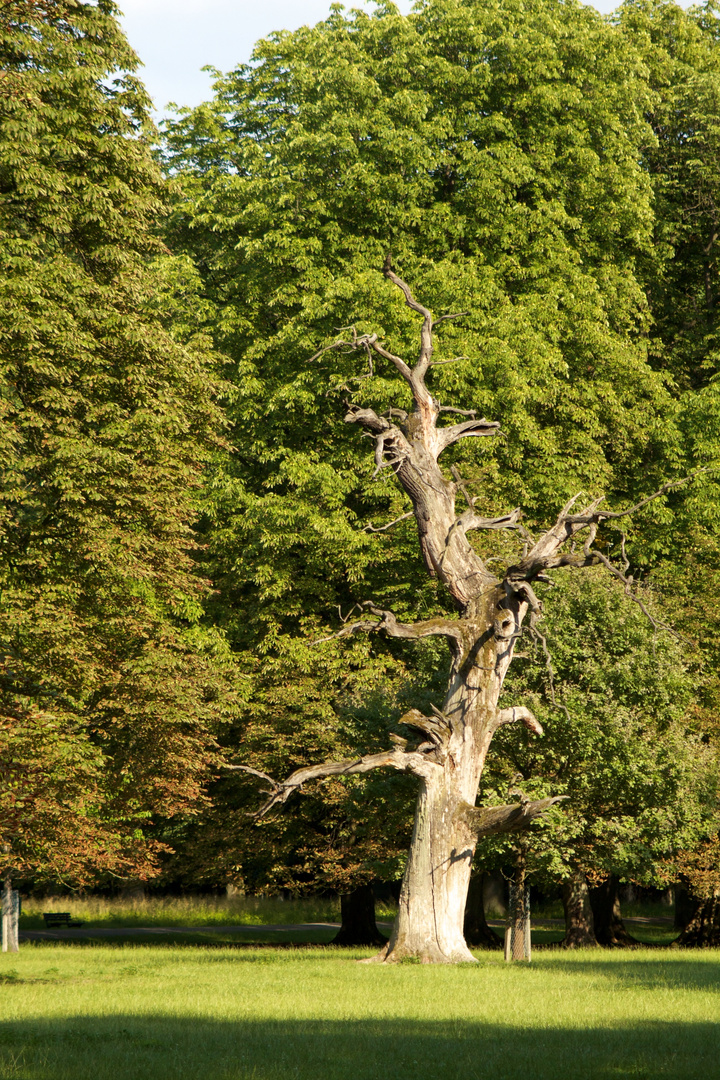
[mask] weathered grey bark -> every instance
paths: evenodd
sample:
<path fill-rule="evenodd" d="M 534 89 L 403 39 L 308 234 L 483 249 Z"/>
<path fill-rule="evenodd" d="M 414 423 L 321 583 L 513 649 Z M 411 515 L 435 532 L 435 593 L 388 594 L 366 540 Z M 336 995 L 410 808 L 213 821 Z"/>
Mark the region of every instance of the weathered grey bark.
<path fill-rule="evenodd" d="M 346 946 L 381 946 L 387 943 L 387 937 L 380 932 L 376 924 L 375 901 L 372 885 L 366 884 L 354 889 L 351 893 L 341 895 L 341 927 L 331 944 Z"/>
<path fill-rule="evenodd" d="M 541 608 L 531 585 L 552 569 L 603 564 L 630 589 L 630 579 L 592 546 L 600 522 L 620 518 L 676 485 L 673 481 L 628 511 L 601 511 L 599 498 L 577 513 L 574 498 L 562 509 L 554 526 L 536 540 L 522 525 L 519 507 L 497 518 L 480 517 L 456 469 L 446 476 L 437 461 L 444 450 L 465 438 L 495 436 L 500 424 L 478 418 L 474 412 L 441 405 L 425 384 L 433 363 L 433 320 L 429 310 L 415 300 L 407 284 L 394 274 L 388 258 L 384 273 L 402 292 L 408 306 L 421 317 L 420 348 L 414 367 L 390 351 L 372 333 L 337 342 L 329 348 L 360 351 L 388 362 L 405 381 L 413 399 L 410 412 L 396 407 L 381 415 L 352 401 L 347 404 L 346 422 L 360 426 L 375 442 L 375 473 L 390 467 L 410 501 L 426 569 L 446 587 L 458 611 L 457 618 L 437 617 L 408 626 L 371 600 L 359 605 L 364 617 L 346 623 L 337 636 L 375 630 L 397 638 L 446 637 L 452 656 L 448 687 L 442 706 L 429 718 L 413 708 L 400 721 L 420 736 L 414 747 L 395 736 L 393 749 L 377 754 L 300 768 L 281 783 L 248 766 L 237 766 L 269 783 L 268 797 L 258 815 L 283 802 L 306 781 L 333 775 L 362 773 L 378 767 L 391 767 L 418 776 L 419 790 L 413 835 L 393 934 L 379 961 L 416 957 L 429 963 L 473 960 L 463 936 L 464 913 L 474 849 L 480 835 L 523 829 L 557 800 L 548 799 L 480 810 L 474 806 L 487 752 L 495 732 L 502 724 L 520 722 L 536 735 L 543 731 L 527 707 L 497 708 L 503 683 L 527 615 L 532 623 Z M 521 558 L 498 576 L 491 572 L 467 539 L 470 530 L 514 529 L 525 543 Z M 580 533 L 586 534 L 584 546 L 563 551 Z M 455 424 L 441 424 L 447 413 L 465 417 Z M 466 510 L 455 507 L 458 492 L 465 498 Z"/>
<path fill-rule="evenodd" d="M 12 887 L 11 875 L 7 874 L 4 879 L 2 894 L 2 951 L 14 953 L 19 951 L 19 894 Z"/>
<path fill-rule="evenodd" d="M 607 947 L 626 947 L 637 944 L 628 932 L 622 919 L 619 895 L 619 884 L 617 876 L 611 874 L 605 882 L 589 891 L 590 901 L 593 915 L 594 931 L 597 942 L 601 945 Z"/>
<path fill-rule="evenodd" d="M 577 872 L 566 878 L 562 885 L 562 896 L 566 925 L 563 946 L 567 948 L 595 947 L 599 944 L 595 935 L 593 913 L 590 901 L 588 885 L 584 874 Z"/>
<path fill-rule="evenodd" d="M 514 872 L 511 884 L 505 945 L 505 960 L 510 961 L 531 960 L 531 937 L 529 884 L 527 878 L 527 855 L 526 846 L 521 843 L 516 850 Z"/>
<path fill-rule="evenodd" d="M 673 944 L 677 946 L 691 948 L 720 947 L 720 889 L 715 889 L 711 896 L 699 902 L 694 914 L 683 931 Z"/>
<path fill-rule="evenodd" d="M 467 896 L 464 919 L 464 935 L 467 946 L 500 949 L 502 945 L 500 938 L 487 923 L 484 904 L 484 894 L 485 874 L 479 873 L 471 875 Z"/>

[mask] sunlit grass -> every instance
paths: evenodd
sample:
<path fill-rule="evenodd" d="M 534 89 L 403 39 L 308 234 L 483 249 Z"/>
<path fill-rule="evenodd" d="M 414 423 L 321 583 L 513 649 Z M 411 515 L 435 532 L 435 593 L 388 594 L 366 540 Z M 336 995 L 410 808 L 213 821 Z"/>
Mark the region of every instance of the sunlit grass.
<path fill-rule="evenodd" d="M 69 911 L 75 919 L 91 926 L 119 927 L 148 926 L 278 925 L 319 922 L 338 922 L 340 918 L 340 897 L 286 900 L 276 897 L 217 897 L 209 896 L 114 898 L 66 896 L 22 900 L 21 929 L 41 929 L 44 925 L 43 912 Z M 394 904 L 381 902 L 376 905 L 377 918 L 393 920 L 397 908 Z"/>
<path fill-rule="evenodd" d="M 587 1080 L 691 1080 L 716 1074 L 720 1047 L 720 952 L 562 952 L 541 950 L 531 964 L 505 964 L 497 953 L 478 953 L 480 964 L 455 967 L 357 965 L 361 950 L 187 949 L 135 946 L 82 948 L 45 944 L 23 946 L 19 955 L 0 957 L 0 1079 L 26 1080 L 195 1080 L 207 1076 L 224 1080 L 379 1080 L 389 1077 L 417 1080 L 554 1080 L 558 1077 Z"/>

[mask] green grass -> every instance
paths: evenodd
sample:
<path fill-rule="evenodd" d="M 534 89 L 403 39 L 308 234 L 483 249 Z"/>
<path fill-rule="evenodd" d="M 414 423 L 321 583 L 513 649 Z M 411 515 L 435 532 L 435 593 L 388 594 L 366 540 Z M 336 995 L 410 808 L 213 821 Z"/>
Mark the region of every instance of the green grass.
<path fill-rule="evenodd" d="M 392 967 L 356 964 L 360 950 L 190 948 L 127 946 L 81 948 L 44 944 L 23 946 L 19 955 L 0 956 L 0 1079 L 5 1080 L 308 1080 L 555 1080 L 692 1080 L 716 1075 L 720 1051 L 720 952 L 540 952 L 530 965 L 504 963 L 496 953 L 479 953 L 480 964 L 446 967 L 405 964 Z"/>
<path fill-rule="evenodd" d="M 73 917 L 87 925 L 109 927 L 247 925 L 266 925 L 317 922 L 337 922 L 340 918 L 340 898 L 313 898 L 285 901 L 276 897 L 223 897 L 201 896 L 108 899 L 94 896 L 66 896 L 23 899 L 20 929 L 40 929 L 44 927 L 43 911 L 70 911 Z M 398 908 L 393 903 L 377 903 L 376 910 L 378 919 L 393 919 Z"/>

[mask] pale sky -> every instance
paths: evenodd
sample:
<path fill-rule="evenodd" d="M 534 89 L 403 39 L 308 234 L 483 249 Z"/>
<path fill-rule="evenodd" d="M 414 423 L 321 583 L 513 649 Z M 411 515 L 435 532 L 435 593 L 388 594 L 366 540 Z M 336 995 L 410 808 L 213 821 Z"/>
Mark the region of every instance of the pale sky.
<path fill-rule="evenodd" d="M 226 72 L 249 59 L 254 43 L 274 30 L 295 29 L 304 24 L 313 24 L 328 16 L 331 0 L 117 0 L 124 14 L 121 20 L 130 43 L 144 64 L 140 72 L 160 114 L 170 100 L 191 107 L 211 97 L 211 77 L 200 70 L 206 64 Z M 619 0 L 595 0 L 598 10 L 608 12 L 618 5 Z M 372 3 L 361 0 L 346 0 L 345 6 L 372 9 Z M 413 0 L 395 0 L 403 14 L 409 13 Z"/>

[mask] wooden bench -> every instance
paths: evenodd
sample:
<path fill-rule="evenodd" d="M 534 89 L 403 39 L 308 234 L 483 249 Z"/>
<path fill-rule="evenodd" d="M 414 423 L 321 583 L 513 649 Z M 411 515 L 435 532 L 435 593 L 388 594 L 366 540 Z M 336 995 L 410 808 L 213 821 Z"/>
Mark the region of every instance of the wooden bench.
<path fill-rule="evenodd" d="M 60 926 L 73 927 L 78 927 L 83 924 L 79 921 L 72 921 L 70 913 L 65 912 L 61 913 L 57 912 L 47 912 L 42 915 L 47 928 Z"/>

